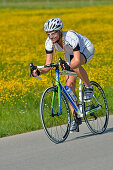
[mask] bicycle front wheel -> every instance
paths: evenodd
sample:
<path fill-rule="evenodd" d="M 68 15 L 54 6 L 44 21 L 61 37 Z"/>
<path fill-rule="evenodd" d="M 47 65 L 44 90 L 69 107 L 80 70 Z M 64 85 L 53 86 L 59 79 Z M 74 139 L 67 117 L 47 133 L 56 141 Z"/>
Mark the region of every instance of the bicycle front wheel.
<path fill-rule="evenodd" d="M 94 81 L 92 81 L 89 83 L 93 86 L 94 90 L 94 94 L 93 97 L 90 101 L 84 102 L 84 118 L 86 123 L 88 127 L 91 131 L 92 132 L 95 134 L 99 134 L 103 133 L 106 129 L 108 124 L 109 114 L 107 100 L 105 95 L 104 92 L 99 84 Z M 84 93 L 84 88 L 83 90 L 83 95 Z"/>
<path fill-rule="evenodd" d="M 70 130 L 70 123 L 71 121 L 70 116 L 70 112 L 68 104 L 66 99 L 63 93 L 61 91 L 61 113 L 59 116 L 58 111 L 59 107 L 58 100 L 58 91 L 56 86 L 54 86 L 46 89 L 42 96 L 40 104 L 40 114 L 41 120 L 44 130 L 46 134 L 52 142 L 56 143 L 60 143 L 64 141 L 65 141 L 69 134 Z M 53 117 L 51 114 L 51 106 L 53 98 L 53 94 L 55 92 L 54 102 L 53 113 Z"/>

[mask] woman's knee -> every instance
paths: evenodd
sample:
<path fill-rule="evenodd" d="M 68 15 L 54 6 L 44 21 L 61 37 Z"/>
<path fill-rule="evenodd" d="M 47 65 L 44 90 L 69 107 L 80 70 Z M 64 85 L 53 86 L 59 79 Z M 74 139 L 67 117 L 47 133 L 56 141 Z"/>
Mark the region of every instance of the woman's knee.
<path fill-rule="evenodd" d="M 81 66 L 79 64 L 79 66 L 74 69 L 73 69 L 76 74 L 78 74 Z"/>
<path fill-rule="evenodd" d="M 85 57 L 81 54 L 80 53 L 80 58 L 77 58 L 74 60 L 75 64 L 75 68 L 73 70 L 76 72 L 78 72 L 81 66 L 85 64 L 86 62 Z"/>

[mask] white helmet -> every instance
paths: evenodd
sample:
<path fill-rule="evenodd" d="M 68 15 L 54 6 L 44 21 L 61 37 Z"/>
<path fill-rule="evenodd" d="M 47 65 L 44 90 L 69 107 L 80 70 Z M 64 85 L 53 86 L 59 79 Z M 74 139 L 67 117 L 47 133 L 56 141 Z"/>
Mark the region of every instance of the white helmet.
<path fill-rule="evenodd" d="M 53 19 L 49 19 L 44 25 L 44 31 L 46 32 L 55 31 L 53 30 L 57 31 L 62 29 L 63 28 L 63 24 L 61 20 L 59 19 L 61 18 L 51 18 Z"/>

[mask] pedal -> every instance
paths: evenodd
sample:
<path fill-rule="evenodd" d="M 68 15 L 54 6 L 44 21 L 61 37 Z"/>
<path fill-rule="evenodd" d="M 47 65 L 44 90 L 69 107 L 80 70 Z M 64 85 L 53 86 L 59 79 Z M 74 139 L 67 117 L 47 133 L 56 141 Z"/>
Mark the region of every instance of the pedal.
<path fill-rule="evenodd" d="M 91 102 L 93 100 L 91 99 L 87 100 L 84 100 L 84 102 Z"/>
<path fill-rule="evenodd" d="M 79 126 L 77 126 L 76 130 L 72 131 L 70 131 L 70 133 L 79 132 Z"/>

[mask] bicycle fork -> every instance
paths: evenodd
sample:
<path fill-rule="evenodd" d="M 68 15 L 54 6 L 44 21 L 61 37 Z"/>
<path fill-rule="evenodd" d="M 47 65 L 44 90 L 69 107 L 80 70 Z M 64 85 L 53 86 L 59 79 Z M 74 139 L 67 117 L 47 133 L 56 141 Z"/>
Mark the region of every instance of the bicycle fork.
<path fill-rule="evenodd" d="M 80 110 L 79 115 L 81 117 L 83 117 L 83 99 L 82 88 L 83 84 L 82 86 L 82 81 L 79 77 L 79 112 Z"/>
<path fill-rule="evenodd" d="M 56 92 L 57 88 L 53 93 L 52 101 L 51 108 L 51 115 L 49 115 L 53 117 L 57 115 L 58 117 L 61 113 L 61 89 L 59 83 L 59 69 L 55 69 L 55 85 L 57 86 L 58 90 L 58 102 L 59 110 L 57 114 L 53 114 L 53 110 L 55 101 Z"/>

